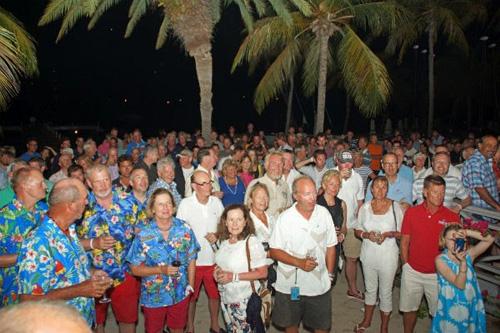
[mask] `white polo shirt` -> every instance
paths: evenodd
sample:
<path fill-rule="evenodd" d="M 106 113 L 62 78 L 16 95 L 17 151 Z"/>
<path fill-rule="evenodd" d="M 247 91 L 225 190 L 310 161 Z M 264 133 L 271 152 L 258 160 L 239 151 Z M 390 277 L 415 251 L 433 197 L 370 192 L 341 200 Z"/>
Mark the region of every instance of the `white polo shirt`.
<path fill-rule="evenodd" d="M 326 265 L 326 253 L 327 247 L 334 247 L 337 243 L 337 239 L 331 215 L 326 208 L 316 205 L 314 210 L 309 220 L 307 220 L 296 210 L 296 203 L 293 206 L 283 212 L 278 218 L 274 226 L 269 243 L 271 248 L 282 250 L 293 256 L 301 258 L 305 258 L 309 251 L 313 251 L 319 265 L 312 272 L 306 272 L 293 266 L 278 262 L 277 273 L 277 280 L 275 286 L 276 290 L 282 293 L 289 294 L 291 289 L 295 284 L 295 277 L 297 274 L 297 281 L 296 285 L 300 287 L 300 295 L 307 296 L 316 296 L 321 295 L 328 291 L 331 285 Z"/>
<path fill-rule="evenodd" d="M 180 203 L 178 208 L 176 217 L 188 223 L 193 230 L 197 240 L 201 247 L 196 263 L 197 266 L 209 266 L 214 265 L 214 252 L 205 237 L 208 232 L 216 233 L 220 217 L 224 209 L 222 203 L 218 198 L 211 196 L 206 204 L 201 204 L 198 200 L 194 192 L 190 197 L 183 199 Z"/>

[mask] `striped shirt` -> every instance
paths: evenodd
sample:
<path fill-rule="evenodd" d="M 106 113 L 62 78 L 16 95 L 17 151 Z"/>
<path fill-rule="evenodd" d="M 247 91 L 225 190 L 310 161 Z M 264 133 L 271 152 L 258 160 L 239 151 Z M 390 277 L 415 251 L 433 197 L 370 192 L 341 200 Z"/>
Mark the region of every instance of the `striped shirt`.
<path fill-rule="evenodd" d="M 454 206 L 453 200 L 456 198 L 462 200 L 466 199 L 469 195 L 468 191 L 466 190 L 461 181 L 461 180 L 455 177 L 446 175 L 444 178 L 446 184 L 445 189 L 444 207 L 450 207 Z M 424 177 L 414 180 L 412 193 L 413 197 L 413 201 L 416 201 L 418 205 L 424 201 L 423 194 L 423 189 Z"/>
<path fill-rule="evenodd" d="M 470 192 L 473 205 L 482 208 L 492 208 L 488 203 L 481 199 L 475 188 L 480 187 L 485 188 L 490 194 L 493 199 L 499 202 L 499 196 L 496 182 L 496 178 L 492 168 L 491 160 L 487 160 L 477 149 L 472 156 L 465 162 L 462 171 L 464 185 Z"/>
<path fill-rule="evenodd" d="M 373 172 L 368 166 L 364 165 L 358 168 L 354 168 L 355 171 L 361 176 L 363 183 L 363 193 L 366 193 L 366 190 L 368 182 L 368 176 Z"/>

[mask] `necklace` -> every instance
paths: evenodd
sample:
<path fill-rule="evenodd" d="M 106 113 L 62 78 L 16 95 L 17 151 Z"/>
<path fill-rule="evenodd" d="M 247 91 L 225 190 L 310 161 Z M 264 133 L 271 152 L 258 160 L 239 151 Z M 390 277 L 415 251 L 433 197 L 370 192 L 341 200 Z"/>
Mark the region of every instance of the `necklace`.
<path fill-rule="evenodd" d="M 224 182 L 226 187 L 232 195 L 236 195 L 238 191 L 238 180 L 236 177 L 236 184 L 234 185 L 234 189 L 233 191 L 227 182 L 227 181 L 224 177 Z"/>

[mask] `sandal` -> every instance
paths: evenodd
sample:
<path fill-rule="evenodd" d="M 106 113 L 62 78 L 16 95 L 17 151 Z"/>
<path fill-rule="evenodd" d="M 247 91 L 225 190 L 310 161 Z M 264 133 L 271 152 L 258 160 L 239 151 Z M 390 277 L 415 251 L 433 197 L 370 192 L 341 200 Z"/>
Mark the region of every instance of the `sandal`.
<path fill-rule="evenodd" d="M 354 331 L 352 332 L 358 333 L 362 333 L 366 331 L 367 327 L 359 326 L 359 324 L 358 324 L 354 327 Z"/>
<path fill-rule="evenodd" d="M 347 293 L 347 297 L 354 300 L 362 302 L 364 302 L 364 294 L 359 291 L 355 292 L 357 293 L 352 293 L 352 292 L 348 290 Z"/>

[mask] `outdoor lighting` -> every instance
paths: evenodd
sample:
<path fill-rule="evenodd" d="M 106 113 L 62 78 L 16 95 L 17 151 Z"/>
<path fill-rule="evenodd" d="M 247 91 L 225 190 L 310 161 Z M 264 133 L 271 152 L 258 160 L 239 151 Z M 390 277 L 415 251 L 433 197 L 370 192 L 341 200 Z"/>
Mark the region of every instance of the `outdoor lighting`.
<path fill-rule="evenodd" d="M 423 49 L 421 52 L 423 54 L 425 54 L 429 51 L 427 49 Z"/>
<path fill-rule="evenodd" d="M 74 133 L 77 134 L 78 134 L 78 130 L 75 130 Z"/>
<path fill-rule="evenodd" d="M 167 100 L 166 103 L 169 104 L 170 104 L 170 100 Z"/>
<path fill-rule="evenodd" d="M 413 45 L 413 49 L 416 50 L 420 49 L 419 48 L 419 46 L 420 45 L 417 44 Z"/>
<path fill-rule="evenodd" d="M 124 100 L 124 103 L 127 103 L 128 101 L 128 99 L 126 97 Z"/>
<path fill-rule="evenodd" d="M 488 48 L 492 49 L 490 48 L 495 48 L 496 47 L 496 43 L 492 43 L 488 45 Z"/>
<path fill-rule="evenodd" d="M 182 102 L 182 98 L 181 98 L 177 101 Z"/>
<path fill-rule="evenodd" d="M 489 38 L 489 36 L 485 35 L 483 36 L 481 36 L 480 38 L 481 42 L 482 40 L 483 42 L 488 40 Z"/>

